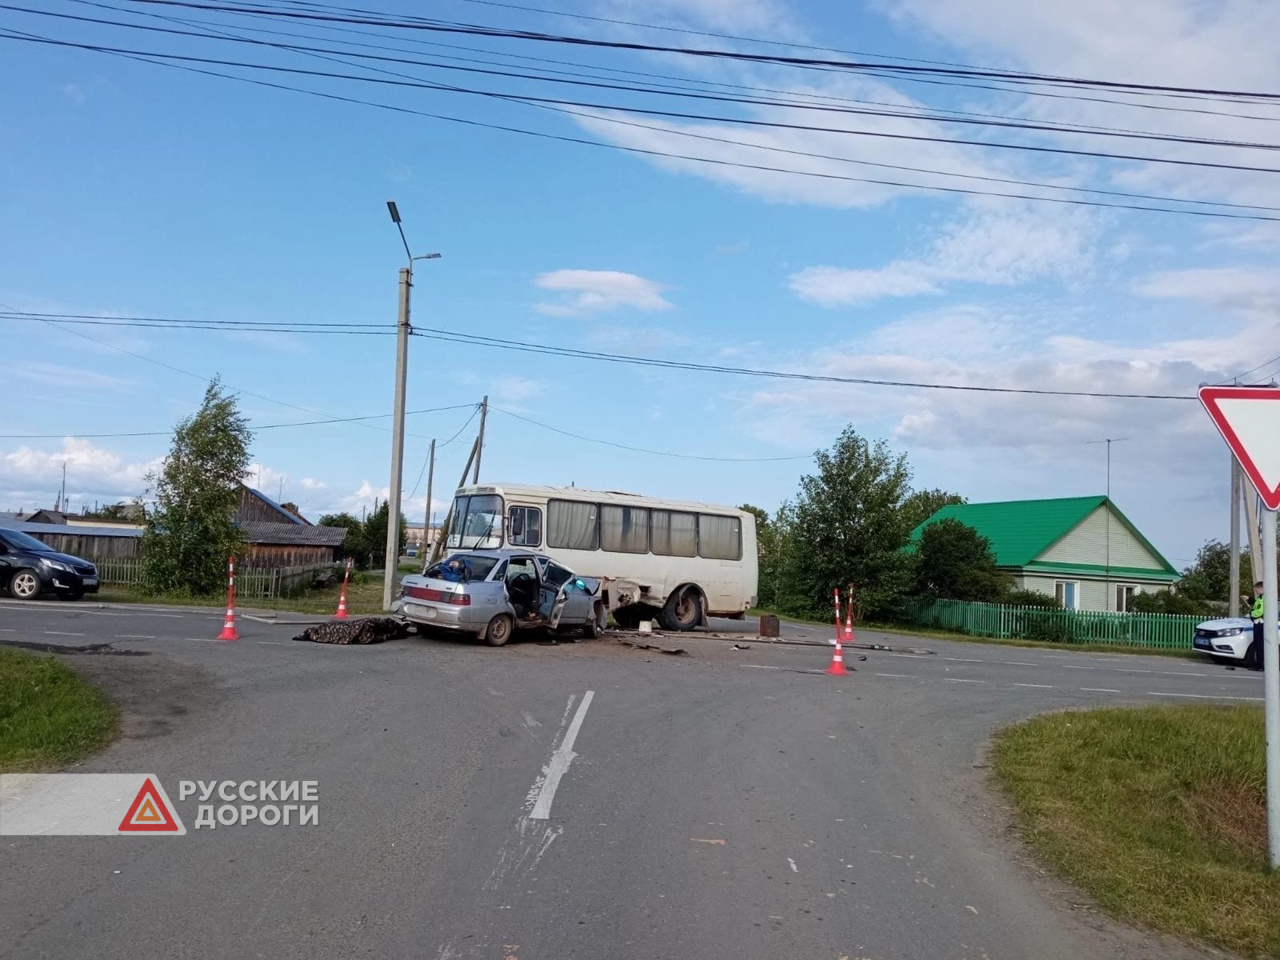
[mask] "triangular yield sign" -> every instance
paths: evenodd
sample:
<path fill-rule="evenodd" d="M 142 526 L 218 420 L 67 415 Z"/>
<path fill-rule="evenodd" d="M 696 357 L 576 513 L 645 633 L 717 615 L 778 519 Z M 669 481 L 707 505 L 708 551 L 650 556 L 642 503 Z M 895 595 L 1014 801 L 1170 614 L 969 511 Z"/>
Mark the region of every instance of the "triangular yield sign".
<path fill-rule="evenodd" d="M 1267 508 L 1280 511 L 1280 388 L 1202 387 L 1199 392 L 1200 399 Z"/>
<path fill-rule="evenodd" d="M 180 832 L 179 826 L 150 777 L 147 777 L 117 830 L 126 832 Z"/>

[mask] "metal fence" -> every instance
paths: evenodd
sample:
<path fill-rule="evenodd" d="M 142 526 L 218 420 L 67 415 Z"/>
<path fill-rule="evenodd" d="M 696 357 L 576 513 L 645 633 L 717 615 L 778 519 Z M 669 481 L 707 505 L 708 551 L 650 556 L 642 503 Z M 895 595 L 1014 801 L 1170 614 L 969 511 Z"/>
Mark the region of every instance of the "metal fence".
<path fill-rule="evenodd" d="M 1191 649 L 1196 625 L 1204 619 L 1198 616 L 1080 611 L 943 600 L 917 601 L 908 608 L 908 615 L 911 625 L 991 638 L 1036 640 L 1069 644 L 1110 644 L 1172 650 Z"/>
<path fill-rule="evenodd" d="M 310 587 L 319 575 L 335 568 L 334 564 L 273 568 L 236 568 L 236 598 L 245 600 L 270 599 L 295 595 Z M 141 557 L 122 558 L 104 557 L 90 560 L 98 567 L 100 582 L 103 586 L 135 586 L 142 582 L 143 561 Z"/>

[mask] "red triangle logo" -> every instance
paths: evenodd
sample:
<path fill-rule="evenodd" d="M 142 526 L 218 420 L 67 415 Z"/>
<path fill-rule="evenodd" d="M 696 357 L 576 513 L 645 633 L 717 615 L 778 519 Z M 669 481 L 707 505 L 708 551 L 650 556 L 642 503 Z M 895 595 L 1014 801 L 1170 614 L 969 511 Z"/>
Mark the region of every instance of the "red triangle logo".
<path fill-rule="evenodd" d="M 149 776 L 139 791 L 118 828 L 122 832 L 180 832 L 180 827 Z"/>
<path fill-rule="evenodd" d="M 1201 387 L 1199 394 L 1200 400 L 1266 507 L 1272 511 L 1280 509 L 1280 388 Z"/>

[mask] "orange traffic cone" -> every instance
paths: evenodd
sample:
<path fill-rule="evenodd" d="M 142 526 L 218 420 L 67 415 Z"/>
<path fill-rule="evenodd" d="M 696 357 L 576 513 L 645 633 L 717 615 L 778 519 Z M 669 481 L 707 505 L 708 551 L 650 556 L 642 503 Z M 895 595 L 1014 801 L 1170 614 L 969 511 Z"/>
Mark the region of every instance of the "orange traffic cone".
<path fill-rule="evenodd" d="M 224 624 L 221 632 L 216 639 L 220 641 L 235 641 L 239 639 L 235 624 L 234 603 L 234 558 L 229 558 L 229 580 L 228 603 Z"/>
<path fill-rule="evenodd" d="M 831 664 L 824 673 L 835 676 L 842 676 L 847 674 L 847 671 L 843 664 L 842 649 L 838 639 L 833 651 L 833 658 Z"/>
<path fill-rule="evenodd" d="M 833 589 L 835 635 L 833 640 L 831 641 L 834 645 L 838 646 L 841 640 L 840 615 L 840 596 L 838 587 Z"/>
<path fill-rule="evenodd" d="M 346 607 L 347 591 L 348 579 L 351 566 L 351 558 L 348 558 L 337 611 L 335 615 L 335 619 L 348 619 L 348 615 Z"/>

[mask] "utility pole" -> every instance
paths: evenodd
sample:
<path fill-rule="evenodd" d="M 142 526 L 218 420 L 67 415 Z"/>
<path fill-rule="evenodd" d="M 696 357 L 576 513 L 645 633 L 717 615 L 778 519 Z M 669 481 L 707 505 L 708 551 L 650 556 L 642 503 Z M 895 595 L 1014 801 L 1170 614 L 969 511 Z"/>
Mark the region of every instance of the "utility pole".
<path fill-rule="evenodd" d="M 1236 458 L 1231 455 L 1231 489 L 1229 583 L 1229 603 L 1228 616 L 1234 618 L 1240 615 L 1241 586 L 1240 579 L 1240 554 L 1241 548 L 1240 537 L 1241 531 L 1240 526 L 1241 498 L 1243 490 L 1243 475 Z"/>
<path fill-rule="evenodd" d="M 481 461 L 481 456 L 483 448 L 488 405 L 488 398 L 486 394 L 482 401 L 479 428 L 479 436 L 477 444 L 472 482 L 474 484 L 479 483 L 479 477 Z"/>
<path fill-rule="evenodd" d="M 425 560 L 428 552 L 427 548 L 430 534 L 432 515 L 433 483 L 436 441 L 432 439 L 430 443 L 428 469 L 425 517 L 422 555 Z"/>
<path fill-rule="evenodd" d="M 399 306 L 397 328 L 397 345 L 390 489 L 382 609 L 390 609 L 399 560 L 399 538 L 401 514 L 401 498 L 408 340 L 410 332 L 410 304 L 413 262 L 417 259 L 437 259 L 441 254 L 435 253 L 415 258 L 411 252 L 404 233 L 396 202 L 388 200 L 387 206 L 392 220 L 398 228 L 407 257 L 407 266 L 399 269 Z"/>
<path fill-rule="evenodd" d="M 1277 612 L 1277 512 L 1264 507 L 1262 514 L 1261 545 L 1263 572 L 1260 578 L 1263 583 L 1263 642 L 1264 696 L 1267 787 L 1268 833 L 1269 864 L 1273 870 L 1280 869 L 1280 653 L 1278 649 Z M 1260 576 L 1255 572 L 1255 580 Z"/>

